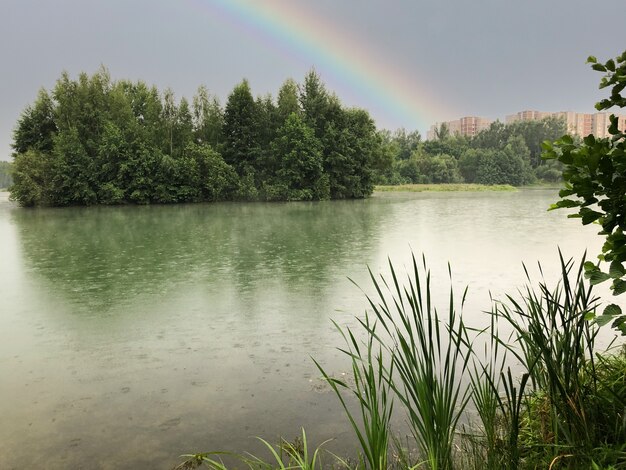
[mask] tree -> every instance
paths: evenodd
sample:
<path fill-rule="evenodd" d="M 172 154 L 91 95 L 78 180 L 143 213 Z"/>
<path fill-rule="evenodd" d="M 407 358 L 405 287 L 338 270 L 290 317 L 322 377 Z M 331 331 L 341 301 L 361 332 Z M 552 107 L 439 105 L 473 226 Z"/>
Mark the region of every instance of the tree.
<path fill-rule="evenodd" d="M 459 183 L 463 179 L 460 173 L 457 160 L 453 156 L 442 154 L 432 156 L 428 154 L 418 154 L 416 157 L 416 163 L 420 175 L 423 175 L 423 181 L 427 183 L 443 184 L 448 183 Z"/>
<path fill-rule="evenodd" d="M 48 204 L 50 203 L 51 175 L 51 156 L 34 149 L 30 149 L 25 152 L 21 153 L 15 155 L 13 165 L 13 177 L 14 183 L 10 190 L 10 199 L 16 201 L 22 206 L 29 207 Z"/>
<path fill-rule="evenodd" d="M 542 143 L 547 140 L 553 141 L 567 133 L 566 122 L 565 118 L 553 117 L 547 117 L 543 119 L 534 121 L 520 121 L 509 125 L 512 135 L 520 136 L 524 141 L 528 150 L 530 164 L 534 169 L 542 164 L 541 154 L 542 150 Z"/>
<path fill-rule="evenodd" d="M 410 158 L 413 153 L 419 148 L 421 141 L 421 136 L 418 130 L 407 132 L 403 127 L 395 132 L 394 139 L 399 149 L 398 158 L 402 160 L 406 160 Z M 442 126 L 446 126 L 444 123 Z"/>
<path fill-rule="evenodd" d="M 446 123 L 441 123 L 439 126 L 435 127 L 434 134 L 435 132 L 435 140 L 439 141 L 443 141 L 447 139 L 451 135 L 448 124 Z"/>
<path fill-rule="evenodd" d="M 321 147 L 320 143 L 312 131 L 296 113 L 292 113 L 279 130 L 277 137 L 273 144 L 275 152 L 281 159 L 278 174 L 278 182 L 286 189 L 285 200 L 316 200 L 329 198 L 329 189 L 327 176 L 323 174 Z"/>
<path fill-rule="evenodd" d="M 162 134 L 166 136 L 164 141 L 165 145 L 163 149 L 163 152 L 171 156 L 174 154 L 174 138 L 177 116 L 177 110 L 174 93 L 171 88 L 167 88 L 164 92 L 163 98 L 162 117 L 162 121 L 166 131 Z"/>
<path fill-rule="evenodd" d="M 55 141 L 51 168 L 52 180 L 52 187 L 50 199 L 53 205 L 65 206 L 70 205 L 90 205 L 97 203 L 96 183 L 93 172 L 92 159 L 88 153 L 88 149 L 83 144 L 79 131 L 74 127 L 58 132 Z"/>
<path fill-rule="evenodd" d="M 374 174 L 374 182 L 377 184 L 392 184 L 394 176 L 393 171 L 394 161 L 399 152 L 398 144 L 395 141 L 388 130 L 377 131 L 377 141 L 376 150 L 373 156 L 372 166 Z"/>
<path fill-rule="evenodd" d="M 332 97 L 328 100 L 326 124 L 326 128 L 322 135 L 322 140 L 324 159 L 324 169 L 329 178 L 331 199 L 353 198 L 362 198 L 368 196 L 373 190 L 373 164 L 378 146 L 378 141 L 374 124 L 368 113 L 360 109 L 342 109 L 337 97 Z"/>
<path fill-rule="evenodd" d="M 298 87 L 296 83 L 293 79 L 287 79 L 279 89 L 277 103 L 279 120 L 281 126 L 287 118 L 293 113 L 299 114 L 301 111 L 298 94 Z"/>
<path fill-rule="evenodd" d="M 206 145 L 190 144 L 186 150 L 186 155 L 195 161 L 198 175 L 199 188 L 201 192 L 201 199 L 207 201 L 222 201 L 231 200 L 235 197 L 239 184 L 237 174 L 233 168 L 224 162 L 223 158 L 210 146 Z"/>
<path fill-rule="evenodd" d="M 268 94 L 267 96 L 257 98 L 255 105 L 255 128 L 254 132 L 256 137 L 252 157 L 256 171 L 256 175 L 259 185 L 262 180 L 269 180 L 275 177 L 277 165 L 280 156 L 277 156 L 272 148 L 272 144 L 277 134 L 278 128 L 283 124 L 278 116 L 278 110 L 273 101 L 272 96 Z"/>
<path fill-rule="evenodd" d="M 234 167 L 240 176 L 254 170 L 254 150 L 257 144 L 256 137 L 256 105 L 247 80 L 244 80 L 236 86 L 228 97 L 225 109 L 223 131 L 225 142 L 223 154 L 225 162 Z"/>
<path fill-rule="evenodd" d="M 205 143 L 211 145 L 215 150 L 219 150 L 219 147 L 223 140 L 222 132 L 224 119 L 223 112 L 216 97 L 210 97 L 208 90 L 205 86 L 200 86 L 193 100 L 194 131 L 196 143 L 201 144 Z"/>
<path fill-rule="evenodd" d="M 550 208 L 577 208 L 577 212 L 569 216 L 580 218 L 583 225 L 598 223 L 603 229 L 598 233 L 606 237 L 601 253 L 598 257 L 601 262 L 609 263 L 608 271 L 600 269 L 600 265 L 589 262 L 585 263 L 586 276 L 592 285 L 611 280 L 611 288 L 615 296 L 626 292 L 626 270 L 623 265 L 626 260 L 626 161 L 626 133 L 615 115 L 611 115 L 609 131 L 612 137 L 597 139 L 592 135 L 585 137 L 581 143 L 575 143 L 571 136 L 566 135 L 553 143 L 545 142 L 543 158 L 550 160 L 557 160 L 564 164 L 563 177 L 566 187 L 559 192 L 560 200 Z M 622 96 L 622 92 L 626 86 L 626 51 L 621 55 L 602 64 L 592 55 L 587 60 L 594 70 L 606 73 L 600 83 L 600 88 L 612 87 L 610 96 L 595 105 L 599 111 L 609 109 L 614 106 L 622 108 L 626 107 L 626 97 Z M 626 336 L 626 317 L 619 306 L 611 303 L 596 320 L 600 324 L 610 323 Z"/>
<path fill-rule="evenodd" d="M 534 176 L 528 162 L 512 150 L 512 145 L 502 150 L 492 149 L 470 149 L 463 154 L 459 161 L 459 169 L 466 182 L 473 183 L 490 185 L 501 184 L 506 184 L 518 186 L 532 182 Z"/>
<path fill-rule="evenodd" d="M 324 85 L 319 76 L 313 69 L 306 76 L 300 94 L 300 101 L 306 124 L 315 132 L 316 137 L 321 139 L 325 132 L 328 124 L 327 116 L 329 105 L 329 96 Z"/>
<path fill-rule="evenodd" d="M 383 168 L 380 139 L 369 115 L 361 110 L 345 110 L 336 96 L 328 94 L 317 75 L 310 73 L 300 94 L 295 83 L 290 79 L 281 87 L 278 106 L 269 95 L 253 100 L 247 80 L 237 85 L 229 97 L 224 114 L 216 99 L 210 97 L 206 88 L 200 86 L 191 106 L 183 96 L 177 103 L 173 90 L 167 89 L 163 94 L 142 82 L 112 81 L 106 69 L 102 68 L 90 76 L 82 72 L 76 81 L 63 72 L 50 93 L 42 89 L 34 104 L 25 109 L 17 123 L 13 137 L 14 178 L 11 196 L 23 205 L 74 205 L 201 201 L 205 200 L 312 199 L 363 197 L 371 193 L 374 160 Z M 301 110 L 300 99 L 308 112 Z"/>
<path fill-rule="evenodd" d="M 57 131 L 57 127 L 54 118 L 54 107 L 52 99 L 46 90 L 40 88 L 37 98 L 32 106 L 28 106 L 21 115 L 13 134 L 13 150 L 17 153 L 23 153 L 30 149 L 37 150 L 43 152 L 51 152 L 53 147 L 53 138 Z"/>

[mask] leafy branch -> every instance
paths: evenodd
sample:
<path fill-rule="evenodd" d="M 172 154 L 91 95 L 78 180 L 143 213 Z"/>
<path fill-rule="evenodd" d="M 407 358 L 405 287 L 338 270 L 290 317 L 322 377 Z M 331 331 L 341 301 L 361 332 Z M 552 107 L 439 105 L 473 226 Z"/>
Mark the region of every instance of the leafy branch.
<path fill-rule="evenodd" d="M 598 223 L 603 229 L 598 233 L 606 238 L 599 257 L 600 262 L 610 263 L 608 271 L 600 268 L 600 264 L 585 262 L 585 275 L 593 286 L 610 280 L 613 294 L 618 296 L 626 291 L 626 233 L 626 138 L 625 127 L 618 117 L 612 114 L 608 130 L 611 137 L 599 138 L 589 135 L 583 139 L 581 143 L 576 143 L 572 137 L 567 135 L 554 142 L 544 141 L 542 157 L 547 160 L 557 160 L 564 164 L 563 177 L 566 186 L 559 193 L 560 200 L 551 206 L 549 210 L 561 208 L 578 208 L 577 212 L 568 216 L 581 219 L 583 225 Z M 591 55 L 586 62 L 595 70 L 606 74 L 600 81 L 600 89 L 611 87 L 610 97 L 599 101 L 595 107 L 600 111 L 616 106 L 622 108 L 626 107 L 626 97 L 621 96 L 626 84 L 626 51 L 621 55 L 602 64 Z M 626 317 L 618 305 L 611 303 L 595 321 L 602 325 L 612 322 L 612 326 L 626 336 Z"/>

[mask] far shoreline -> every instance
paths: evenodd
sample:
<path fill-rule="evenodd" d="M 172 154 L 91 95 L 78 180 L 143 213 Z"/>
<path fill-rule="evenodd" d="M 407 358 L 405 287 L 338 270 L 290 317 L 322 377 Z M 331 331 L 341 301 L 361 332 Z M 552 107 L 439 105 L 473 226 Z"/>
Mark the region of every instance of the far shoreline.
<path fill-rule="evenodd" d="M 488 185 L 476 184 L 454 183 L 448 184 L 413 184 L 391 185 L 376 185 L 373 192 L 451 192 L 464 191 L 468 192 L 473 191 L 516 191 L 520 189 L 510 185 Z"/>

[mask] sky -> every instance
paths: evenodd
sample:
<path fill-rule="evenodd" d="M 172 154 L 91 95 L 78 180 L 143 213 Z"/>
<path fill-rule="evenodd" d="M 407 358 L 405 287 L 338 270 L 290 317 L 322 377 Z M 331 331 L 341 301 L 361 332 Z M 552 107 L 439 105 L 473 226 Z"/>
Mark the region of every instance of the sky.
<path fill-rule="evenodd" d="M 593 104 L 608 93 L 597 89 L 601 75 L 584 63 L 590 54 L 604 61 L 626 50 L 626 1 L 618 0 L 402 0 L 228 0 L 0 0 L 0 160 L 10 160 L 12 130 L 23 109 L 33 102 L 40 88 L 52 89 L 63 70 L 75 78 L 81 72 L 93 73 L 103 64 L 114 79 L 142 80 L 161 89 L 172 87 L 177 97 L 191 97 L 202 83 L 224 103 L 235 85 L 247 77 L 255 95 L 275 94 L 287 77 L 300 82 L 313 67 L 331 91 L 335 92 L 345 105 L 368 109 L 380 128 L 418 130 L 424 135 L 432 123 L 471 115 L 503 120 L 505 116 L 522 110 L 594 112 Z"/>

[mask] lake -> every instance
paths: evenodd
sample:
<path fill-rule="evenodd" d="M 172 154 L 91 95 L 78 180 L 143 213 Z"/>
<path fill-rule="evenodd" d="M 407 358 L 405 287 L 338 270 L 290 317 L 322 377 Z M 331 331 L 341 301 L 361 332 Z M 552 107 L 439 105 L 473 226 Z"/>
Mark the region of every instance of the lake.
<path fill-rule="evenodd" d="M 355 443 L 335 397 L 324 385 L 310 357 L 314 357 L 337 377 L 348 371 L 345 359 L 335 348 L 343 344 L 330 319 L 351 327 L 366 308 L 365 296 L 348 278 L 372 294 L 367 268 L 385 273 L 388 256 L 400 268 L 410 262 L 411 251 L 427 256 L 439 298 L 445 296 L 449 287 L 446 263 L 451 262 L 454 288 L 470 287 L 464 315 L 475 324 L 486 323 L 490 292 L 497 297 L 524 284 L 523 261 L 536 274 L 536 261 L 541 260 L 548 279 L 558 272 L 557 245 L 568 256 L 580 257 L 586 248 L 594 258 L 602 246 L 597 227 L 584 227 L 561 211 L 545 211 L 557 199 L 556 190 L 525 190 L 516 192 L 382 193 L 366 200 L 307 203 L 233 203 L 166 206 L 22 209 L 0 197 L 0 468 L 172 468 L 184 453 L 212 450 L 257 451 L 260 447 L 254 435 L 276 442 L 280 434 L 292 440 L 303 425 L 314 444 L 335 437 L 329 448 L 352 453 Z"/>

